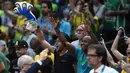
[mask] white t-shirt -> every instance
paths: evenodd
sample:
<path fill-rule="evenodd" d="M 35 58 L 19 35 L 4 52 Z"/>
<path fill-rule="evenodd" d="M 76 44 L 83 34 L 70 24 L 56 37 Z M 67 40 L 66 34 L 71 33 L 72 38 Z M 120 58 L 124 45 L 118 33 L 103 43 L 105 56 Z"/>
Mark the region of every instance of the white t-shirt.
<path fill-rule="evenodd" d="M 114 69 L 110 67 L 106 66 L 104 68 L 104 65 L 101 65 L 97 70 L 96 68 L 95 72 L 100 73 L 120 73 L 118 72 Z M 93 69 L 88 73 L 94 73 L 94 69 Z"/>

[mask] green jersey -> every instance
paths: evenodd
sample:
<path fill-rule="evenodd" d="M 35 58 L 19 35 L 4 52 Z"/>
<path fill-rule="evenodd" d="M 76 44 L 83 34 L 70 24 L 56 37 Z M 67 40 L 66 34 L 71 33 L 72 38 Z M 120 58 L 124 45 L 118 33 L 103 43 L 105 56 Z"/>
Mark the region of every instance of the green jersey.
<path fill-rule="evenodd" d="M 104 27 L 105 29 L 114 30 L 119 28 L 120 27 L 125 27 L 125 15 L 116 15 L 114 16 L 105 16 Z M 104 0 L 106 1 L 105 5 L 106 9 L 107 12 L 107 10 L 118 11 L 126 9 L 128 9 L 127 2 L 127 0 Z"/>
<path fill-rule="evenodd" d="M 0 54 L 0 62 L 4 62 L 2 63 L 4 64 L 6 69 L 4 71 L 0 72 L 1 73 L 9 73 L 8 70 L 8 66 L 7 61 L 5 56 L 1 51 Z"/>

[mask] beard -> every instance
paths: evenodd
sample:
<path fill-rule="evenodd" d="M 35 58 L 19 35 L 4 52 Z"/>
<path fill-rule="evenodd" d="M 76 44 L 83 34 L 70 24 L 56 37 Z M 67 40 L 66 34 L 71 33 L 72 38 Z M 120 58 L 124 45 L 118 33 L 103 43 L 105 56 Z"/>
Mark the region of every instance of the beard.
<path fill-rule="evenodd" d="M 42 12 L 43 17 L 44 16 L 46 16 L 50 13 L 46 12 Z"/>

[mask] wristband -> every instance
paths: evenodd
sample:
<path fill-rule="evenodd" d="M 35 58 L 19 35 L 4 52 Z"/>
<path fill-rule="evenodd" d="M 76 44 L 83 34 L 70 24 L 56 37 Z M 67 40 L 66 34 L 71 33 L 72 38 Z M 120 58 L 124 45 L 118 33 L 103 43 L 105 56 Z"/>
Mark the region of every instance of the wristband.
<path fill-rule="evenodd" d="M 37 62 L 41 67 L 42 63 L 39 59 Z"/>

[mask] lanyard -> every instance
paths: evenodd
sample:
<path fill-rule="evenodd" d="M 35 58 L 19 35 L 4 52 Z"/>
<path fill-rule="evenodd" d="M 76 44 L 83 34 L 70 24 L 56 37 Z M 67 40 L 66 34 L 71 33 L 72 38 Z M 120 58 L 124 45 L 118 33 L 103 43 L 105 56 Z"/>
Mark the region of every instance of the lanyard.
<path fill-rule="evenodd" d="M 103 72 L 105 68 L 105 64 L 103 68 L 102 67 L 101 73 L 103 73 Z"/>

